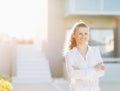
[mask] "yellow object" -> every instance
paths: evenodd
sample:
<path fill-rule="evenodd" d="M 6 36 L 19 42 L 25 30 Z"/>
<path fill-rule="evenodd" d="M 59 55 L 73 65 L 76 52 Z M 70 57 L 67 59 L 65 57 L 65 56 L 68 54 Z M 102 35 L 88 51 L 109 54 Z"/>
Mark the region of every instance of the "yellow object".
<path fill-rule="evenodd" d="M 11 91 L 12 87 L 11 83 L 8 81 L 4 79 L 0 79 L 0 91 Z"/>

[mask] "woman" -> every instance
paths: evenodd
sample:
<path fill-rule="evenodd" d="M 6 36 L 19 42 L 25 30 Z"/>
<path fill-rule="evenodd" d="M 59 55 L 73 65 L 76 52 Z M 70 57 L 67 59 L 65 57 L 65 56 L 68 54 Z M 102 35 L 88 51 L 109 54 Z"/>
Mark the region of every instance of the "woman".
<path fill-rule="evenodd" d="M 80 21 L 81 22 L 76 23 L 73 27 L 71 34 L 71 36 L 69 40 L 68 46 L 65 46 L 68 48 L 68 52 L 65 53 L 66 66 L 68 73 L 68 74 L 70 78 L 70 91 L 100 91 L 99 84 L 99 78 L 103 76 L 104 74 L 104 67 L 102 59 L 98 48 L 89 46 L 88 44 L 89 34 L 89 28 L 84 22 Z"/>

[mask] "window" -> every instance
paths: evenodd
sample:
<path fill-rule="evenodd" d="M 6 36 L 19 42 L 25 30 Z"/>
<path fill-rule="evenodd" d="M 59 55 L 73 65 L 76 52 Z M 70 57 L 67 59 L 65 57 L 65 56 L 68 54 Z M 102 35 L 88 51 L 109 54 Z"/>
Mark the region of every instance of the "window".
<path fill-rule="evenodd" d="M 90 39 L 89 43 L 90 45 L 99 47 L 100 51 L 101 51 L 101 55 L 104 57 L 114 57 L 115 55 L 114 49 L 115 51 L 114 46 L 114 31 L 111 29 L 91 29 L 90 32 L 90 37 L 89 41 Z"/>
<path fill-rule="evenodd" d="M 120 0 L 104 0 L 104 9 L 106 12 L 109 11 L 119 11 L 120 9 Z"/>
<path fill-rule="evenodd" d="M 87 0 L 75 0 L 75 2 L 76 6 L 75 4 L 76 9 L 82 11 L 80 10 L 89 11 L 97 11 L 101 9 L 100 4 L 101 4 L 101 0 L 89 0 L 91 1 Z"/>

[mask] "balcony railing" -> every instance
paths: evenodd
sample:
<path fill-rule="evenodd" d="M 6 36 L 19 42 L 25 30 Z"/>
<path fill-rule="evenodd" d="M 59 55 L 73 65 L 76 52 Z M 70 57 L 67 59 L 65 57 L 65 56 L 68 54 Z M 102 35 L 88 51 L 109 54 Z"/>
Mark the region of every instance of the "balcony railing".
<path fill-rule="evenodd" d="M 119 3 L 120 5 L 120 0 L 65 0 L 65 15 L 83 15 L 81 14 L 86 15 L 120 15 L 120 7 Z"/>

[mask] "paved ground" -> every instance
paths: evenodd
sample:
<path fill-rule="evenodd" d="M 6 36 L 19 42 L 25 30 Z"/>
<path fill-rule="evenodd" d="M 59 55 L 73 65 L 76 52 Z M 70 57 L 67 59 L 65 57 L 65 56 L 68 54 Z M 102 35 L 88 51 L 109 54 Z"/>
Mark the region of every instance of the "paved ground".
<path fill-rule="evenodd" d="M 18 84 L 13 84 L 13 90 L 11 91 L 69 91 L 68 82 L 69 81 L 57 80 L 56 81 L 49 83 L 44 83 L 30 84 L 22 84 L 18 83 L 20 84 L 16 83 Z M 120 91 L 120 82 L 102 82 L 100 83 L 101 91 Z"/>
<path fill-rule="evenodd" d="M 48 83 L 44 84 L 13 84 L 13 90 L 11 91 L 59 91 L 51 84 L 46 84 Z"/>
<path fill-rule="evenodd" d="M 120 82 L 102 82 L 101 84 L 100 82 L 101 91 L 120 91 Z"/>

